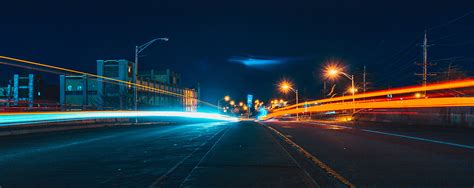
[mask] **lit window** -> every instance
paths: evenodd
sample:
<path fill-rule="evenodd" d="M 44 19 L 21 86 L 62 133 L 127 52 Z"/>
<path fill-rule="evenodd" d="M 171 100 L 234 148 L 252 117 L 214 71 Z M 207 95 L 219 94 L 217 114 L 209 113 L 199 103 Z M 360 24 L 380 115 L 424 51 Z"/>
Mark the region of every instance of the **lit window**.
<path fill-rule="evenodd" d="M 68 85 L 67 87 L 67 91 L 72 91 L 72 85 Z"/>
<path fill-rule="evenodd" d="M 82 91 L 82 86 L 77 86 L 77 91 Z"/>

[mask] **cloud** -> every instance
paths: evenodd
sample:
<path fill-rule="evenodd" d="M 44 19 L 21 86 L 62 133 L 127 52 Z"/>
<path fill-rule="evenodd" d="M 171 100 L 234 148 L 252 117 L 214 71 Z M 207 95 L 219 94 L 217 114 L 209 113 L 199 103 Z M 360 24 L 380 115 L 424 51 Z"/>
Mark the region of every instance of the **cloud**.
<path fill-rule="evenodd" d="M 267 67 L 271 66 L 278 65 L 295 62 L 299 62 L 311 60 L 316 58 L 316 56 L 300 57 L 281 57 L 261 56 L 257 56 L 247 55 L 245 56 L 233 56 L 228 59 L 228 62 L 241 64 L 250 67 L 257 67 L 255 68 L 262 67 Z"/>
<path fill-rule="evenodd" d="M 239 56 L 235 56 L 228 59 L 229 62 L 242 64 L 246 66 L 253 67 L 267 66 L 272 65 L 276 65 L 281 64 L 287 62 L 284 58 L 280 58 L 264 57 L 249 57 Z"/>

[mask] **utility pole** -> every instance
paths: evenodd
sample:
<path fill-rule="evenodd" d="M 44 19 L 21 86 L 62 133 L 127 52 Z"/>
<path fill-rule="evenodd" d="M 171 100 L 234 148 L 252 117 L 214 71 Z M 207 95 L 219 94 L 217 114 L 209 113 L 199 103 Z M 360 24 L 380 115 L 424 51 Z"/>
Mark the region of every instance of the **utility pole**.
<path fill-rule="evenodd" d="M 423 87 L 426 88 L 427 76 L 427 46 L 428 48 L 427 43 L 427 34 L 425 29 L 425 32 L 423 46 Z M 426 96 L 426 89 L 424 92 Z"/>
<path fill-rule="evenodd" d="M 422 83 L 424 90 L 424 97 L 426 97 L 426 93 L 427 77 L 430 76 L 434 76 L 437 74 L 429 74 L 427 68 L 428 66 L 432 66 L 434 64 L 429 64 L 428 61 L 427 52 L 427 48 L 431 46 L 432 45 L 428 45 L 427 36 L 427 31 L 425 30 L 423 45 L 422 44 L 423 50 L 423 63 L 421 64 L 416 64 L 418 65 L 422 65 L 423 67 L 423 73 L 421 74 L 416 74 L 414 75 L 421 76 L 422 76 Z"/>
<path fill-rule="evenodd" d="M 326 81 L 325 79 L 323 82 L 323 98 L 326 98 L 326 92 L 327 88 Z"/>
<path fill-rule="evenodd" d="M 138 62 L 139 46 L 135 46 L 135 55 L 134 70 L 134 76 L 133 80 L 135 84 L 138 84 Z M 137 85 L 135 85 L 134 90 L 134 110 L 137 111 L 138 107 L 138 90 Z"/>
<path fill-rule="evenodd" d="M 451 80 L 450 79 L 451 72 L 452 68 L 452 63 L 450 62 L 448 67 L 447 76 L 447 81 Z"/>
<path fill-rule="evenodd" d="M 366 89 L 366 65 L 364 65 L 363 76 L 363 92 L 365 95 Z"/>
<path fill-rule="evenodd" d="M 299 108 L 298 105 L 299 101 L 298 100 L 298 90 L 295 90 L 296 97 L 296 101 L 297 107 L 296 105 L 297 110 Z M 297 116 L 296 120 L 299 121 L 299 113 L 297 112 L 296 116 L 297 114 Z"/>

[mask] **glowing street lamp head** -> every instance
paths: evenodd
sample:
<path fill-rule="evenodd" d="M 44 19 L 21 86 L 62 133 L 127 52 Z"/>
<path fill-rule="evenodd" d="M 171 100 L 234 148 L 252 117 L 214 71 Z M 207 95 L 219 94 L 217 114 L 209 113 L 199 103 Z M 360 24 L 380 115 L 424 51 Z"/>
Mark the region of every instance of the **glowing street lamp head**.
<path fill-rule="evenodd" d="M 422 97 L 421 93 L 415 93 L 415 98 L 421 98 Z"/>
<path fill-rule="evenodd" d="M 285 93 L 289 91 L 291 88 L 292 90 L 292 84 L 290 82 L 286 81 L 282 81 L 279 85 L 280 85 L 280 90 Z"/>
<path fill-rule="evenodd" d="M 239 102 L 239 106 L 243 106 L 245 104 L 243 102 Z"/>
<path fill-rule="evenodd" d="M 248 110 L 248 107 L 247 106 L 243 106 L 243 110 Z"/>
<path fill-rule="evenodd" d="M 338 74 L 339 71 L 335 69 L 332 69 L 328 70 L 328 75 L 334 76 L 334 75 Z"/>
<path fill-rule="evenodd" d="M 231 105 L 235 105 L 235 103 L 232 99 L 232 102 L 231 100 L 229 104 Z"/>
<path fill-rule="evenodd" d="M 352 88 L 352 87 L 348 89 L 348 92 L 352 93 L 356 93 L 358 91 L 357 88 Z"/>
<path fill-rule="evenodd" d="M 224 99 L 225 101 L 229 101 L 230 100 L 230 96 L 225 96 Z"/>
<path fill-rule="evenodd" d="M 334 79 L 338 77 L 341 72 L 341 68 L 339 67 L 335 64 L 330 64 L 326 66 L 325 69 L 324 73 L 327 78 Z"/>

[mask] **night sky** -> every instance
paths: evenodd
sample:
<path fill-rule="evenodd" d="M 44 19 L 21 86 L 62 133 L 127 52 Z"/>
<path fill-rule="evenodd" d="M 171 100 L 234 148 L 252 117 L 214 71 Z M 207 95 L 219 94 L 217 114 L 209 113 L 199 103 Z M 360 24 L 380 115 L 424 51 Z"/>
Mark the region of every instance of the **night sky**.
<path fill-rule="evenodd" d="M 315 0 L 307 1 L 192 1 L 172 0 L 168 1 L 66 1 L 59 2 L 45 1 L 16 1 L 2 2 L 0 14 L 0 54 L 88 72 L 95 73 L 96 59 L 127 59 L 133 61 L 134 46 L 142 44 L 156 37 L 168 37 L 171 41 L 155 43 L 143 52 L 144 57 L 140 59 L 140 70 L 169 68 L 182 74 L 183 86 L 194 86 L 198 81 L 201 85 L 203 100 L 216 103 L 217 98 L 226 95 L 243 99 L 246 94 L 253 94 L 258 98 L 267 100 L 273 97 L 280 97 L 275 86 L 283 78 L 292 80 L 301 93 L 303 99 L 321 98 L 321 69 L 327 60 L 337 60 L 346 65 L 345 71 L 356 75 L 356 83 L 361 86 L 362 67 L 366 64 L 370 89 L 380 89 L 417 84 L 420 79 L 412 74 L 422 71 L 421 67 L 414 65 L 414 61 L 421 61 L 422 34 L 427 28 L 429 43 L 436 44 L 429 49 L 429 60 L 457 57 L 453 61 L 440 61 L 430 71 L 444 71 L 450 62 L 472 76 L 474 69 L 474 13 L 450 22 L 474 10 L 474 1 L 319 1 Z M 0 65 L 2 83 L 19 70 Z M 350 84 L 341 78 L 336 87 L 342 90 Z"/>

